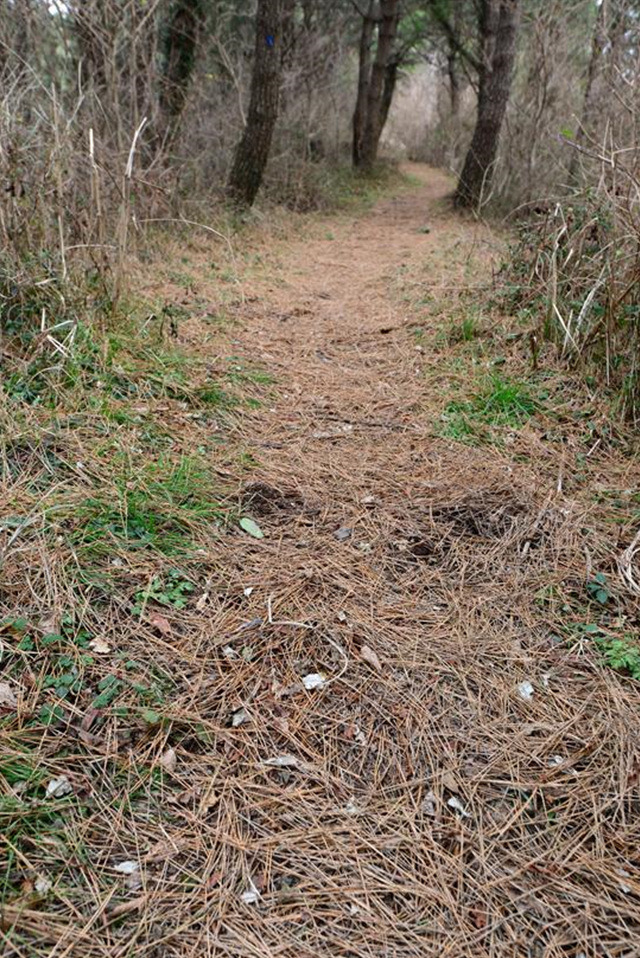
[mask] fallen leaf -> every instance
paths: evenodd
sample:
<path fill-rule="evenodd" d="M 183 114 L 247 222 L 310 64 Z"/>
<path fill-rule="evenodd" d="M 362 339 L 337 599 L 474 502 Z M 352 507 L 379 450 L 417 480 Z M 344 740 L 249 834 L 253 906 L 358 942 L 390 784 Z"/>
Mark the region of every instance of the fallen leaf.
<path fill-rule="evenodd" d="M 38 627 L 43 634 L 57 634 L 60 629 L 60 614 L 54 610 L 52 610 L 43 615 L 38 623 Z"/>
<path fill-rule="evenodd" d="M 255 904 L 259 902 L 261 897 L 259 890 L 250 879 L 248 889 L 244 892 L 240 896 L 243 903 L 248 904 Z"/>
<path fill-rule="evenodd" d="M 51 880 L 41 876 L 36 879 L 34 887 L 37 892 L 42 895 L 46 895 L 51 889 L 53 884 Z"/>
<path fill-rule="evenodd" d="M 452 792 L 457 792 L 459 787 L 458 782 L 456 778 L 452 772 L 444 772 L 441 777 L 442 785 L 447 789 Z"/>
<path fill-rule="evenodd" d="M 132 860 L 127 860 L 114 866 L 114 870 L 119 873 L 125 875 L 131 875 L 138 871 L 140 867 L 139 862 Z"/>
<path fill-rule="evenodd" d="M 111 652 L 111 648 L 105 640 L 99 637 L 98 637 L 89 642 L 89 647 L 97 654 L 106 654 Z"/>
<path fill-rule="evenodd" d="M 0 681 L 0 708 L 15 709 L 17 706 L 17 700 L 10 686 L 6 683 Z"/>
<path fill-rule="evenodd" d="M 250 597 L 254 590 L 254 587 L 248 587 L 243 589 L 243 593 L 245 597 Z"/>
<path fill-rule="evenodd" d="M 366 645 L 363 645 L 360 653 L 363 660 L 374 668 L 377 672 L 382 672 L 382 665 L 378 656 L 375 651 Z"/>
<path fill-rule="evenodd" d="M 166 617 L 159 613 L 154 611 L 152 611 L 147 614 L 147 620 L 149 624 L 156 628 L 164 635 L 172 635 L 173 631 L 171 624 Z"/>
<path fill-rule="evenodd" d="M 471 910 L 470 914 L 474 925 L 477 929 L 482 929 L 486 927 L 487 923 L 487 913 L 479 908 Z"/>
<path fill-rule="evenodd" d="M 469 812 L 467 812 L 462 803 L 456 796 L 452 796 L 452 797 L 448 799 L 447 804 L 450 808 L 458 812 L 462 817 L 467 818 L 471 817 Z"/>
<path fill-rule="evenodd" d="M 145 862 L 149 863 L 160 862 L 164 862 L 172 859 L 188 844 L 185 838 L 176 840 L 161 840 L 150 847 L 144 857 Z"/>
<path fill-rule="evenodd" d="M 196 611 L 203 611 L 209 599 L 209 594 L 205 591 L 199 598 L 196 603 Z"/>
<path fill-rule="evenodd" d="M 433 791 L 429 791 L 423 800 L 422 807 L 423 812 L 430 817 L 436 817 L 437 799 Z"/>
<path fill-rule="evenodd" d="M 263 532 L 256 522 L 248 517 L 242 517 L 239 521 L 240 527 L 252 537 L 258 539 L 264 538 L 264 534 Z"/>
<path fill-rule="evenodd" d="M 321 673 L 310 673 L 303 677 L 302 681 L 305 689 L 310 690 L 322 687 L 325 683 L 326 679 Z"/>
<path fill-rule="evenodd" d="M 564 759 L 562 755 L 557 754 L 552 756 L 548 759 L 548 767 L 556 767 L 560 766 L 564 763 Z"/>
<path fill-rule="evenodd" d="M 525 701 L 531 701 L 534 693 L 534 688 L 532 684 L 528 681 L 523 681 L 518 685 L 517 689 L 519 697 Z"/>
<path fill-rule="evenodd" d="M 297 757 L 290 754 L 285 754 L 264 760 L 259 764 L 267 767 L 286 768 L 290 767 L 297 768 L 301 767 L 301 764 Z"/>
<path fill-rule="evenodd" d="M 243 707 L 233 713 L 232 718 L 232 727 L 236 728 L 250 720 L 250 716 Z"/>
<path fill-rule="evenodd" d="M 51 780 L 48 784 L 46 790 L 46 796 L 49 797 L 59 798 L 73 792 L 73 788 L 66 774 L 59 777 Z"/>
<path fill-rule="evenodd" d="M 170 773 L 175 771 L 177 763 L 177 756 L 175 751 L 173 748 L 169 748 L 164 752 L 159 761 L 159 765 L 166 771 Z"/>
<path fill-rule="evenodd" d="M 341 527 L 333 532 L 333 537 L 339 541 L 344 541 L 350 538 L 352 534 L 352 529 L 348 527 Z"/>

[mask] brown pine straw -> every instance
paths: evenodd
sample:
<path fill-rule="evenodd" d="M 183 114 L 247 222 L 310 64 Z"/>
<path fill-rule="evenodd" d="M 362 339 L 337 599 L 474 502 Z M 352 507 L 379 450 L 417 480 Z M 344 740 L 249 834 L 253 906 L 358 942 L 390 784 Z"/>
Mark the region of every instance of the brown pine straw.
<path fill-rule="evenodd" d="M 459 287 L 486 279 L 500 242 L 487 229 L 451 217 L 442 200 L 449 183 L 431 171 L 423 184 L 355 219 L 321 222 L 303 239 L 274 237 L 261 251 L 268 265 L 244 280 L 247 302 L 236 311 L 231 344 L 201 345 L 208 328 L 194 319 L 183 333 L 201 356 L 218 347 L 275 372 L 278 382 L 261 409 L 236 417 L 214 464 L 239 513 L 251 516 L 266 533 L 260 542 L 238 531 L 194 530 L 200 552 L 188 565 L 197 590 L 185 611 L 159 609 L 170 621 L 170 635 L 130 615 L 123 599 L 97 611 L 87 600 L 84 620 L 113 647 L 95 668 L 123 672 L 117 651 L 170 677 L 174 687 L 155 727 L 105 710 L 106 720 L 82 731 L 84 703 L 69 708 L 71 719 L 47 733 L 26 723 L 43 696 L 24 669 L 18 718 L 2 728 L 3 762 L 22 758 L 28 741 L 47 777 L 67 775 L 74 787 L 73 799 L 57 799 L 61 821 L 52 838 L 22 845 L 10 874 L 52 876 L 54 888 L 42 898 L 28 887 L 2 909 L 4 955 L 68 958 L 191 956 L 370 958 L 374 956 L 629 956 L 637 954 L 640 927 L 639 684 L 605 667 L 592 639 L 570 642 L 562 630 L 590 620 L 585 578 L 597 569 L 606 572 L 619 625 L 637 632 L 638 599 L 615 564 L 634 537 L 637 517 L 593 493 L 635 488 L 638 466 L 606 442 L 578 468 L 576 454 L 586 449 L 579 425 L 543 413 L 496 445 L 473 448 L 437 436 L 443 404 L 473 374 L 428 340 L 416 351 L 414 303 L 404 302 L 402 279 Z M 25 493 L 21 512 L 40 519 L 15 539 L 3 558 L 6 607 L 66 609 L 72 601 L 74 557 L 64 540 L 65 519 L 50 517 Z M 154 412 L 175 424 L 176 451 L 196 448 L 210 430 L 169 401 Z M 163 567 L 161 562 L 122 551 L 118 585 L 129 597 Z M 70 479 L 69 502 L 82 502 L 97 483 L 92 459 L 86 480 Z M 62 432 L 68 460 L 75 463 L 83 428 Z M 521 342 L 506 348 L 515 373 L 528 362 Z M 438 323 L 449 299 L 429 304 L 423 325 Z M 251 452 L 259 466 L 243 475 L 234 453 Z M 129 881 L 114 866 L 139 861 L 139 882 Z M 322 672 L 327 684 L 307 691 L 301 679 Z M 168 749 L 175 751 L 175 768 L 161 768 Z M 53 521 L 61 523 L 59 540 L 45 534 Z M 523 681 L 534 686 L 529 702 L 518 691 Z M 247 720 L 234 728 L 231 717 L 242 708 Z M 7 504 L 21 493 L 7 484 Z"/>

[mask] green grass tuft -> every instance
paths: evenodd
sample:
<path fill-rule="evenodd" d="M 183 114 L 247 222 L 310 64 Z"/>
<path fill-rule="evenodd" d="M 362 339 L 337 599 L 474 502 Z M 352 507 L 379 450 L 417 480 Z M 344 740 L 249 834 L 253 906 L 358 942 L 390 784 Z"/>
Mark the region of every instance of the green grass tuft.
<path fill-rule="evenodd" d="M 445 407 L 441 435 L 465 443 L 475 445 L 495 441 L 496 437 L 491 435 L 492 431 L 501 428 L 518 429 L 542 407 L 539 401 L 531 392 L 528 384 L 507 379 L 497 375 L 493 375 L 482 390 L 465 401 L 452 401 Z"/>

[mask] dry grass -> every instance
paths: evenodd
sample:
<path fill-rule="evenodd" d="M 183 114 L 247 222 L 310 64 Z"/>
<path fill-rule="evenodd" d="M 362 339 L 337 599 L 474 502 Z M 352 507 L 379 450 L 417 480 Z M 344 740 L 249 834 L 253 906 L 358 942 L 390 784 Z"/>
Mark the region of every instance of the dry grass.
<path fill-rule="evenodd" d="M 250 251 L 242 298 L 224 303 L 227 332 L 214 331 L 198 309 L 180 329 L 181 346 L 194 362 L 196 384 L 223 381 L 230 354 L 243 376 L 240 396 L 261 399 L 261 409 L 203 409 L 171 395 L 123 404 L 133 422 L 86 412 L 7 411 L 1 547 L 5 611 L 28 621 L 2 630 L 3 668 L 19 702 L 2 724 L 3 944 L 7 956 L 154 956 L 558 956 L 633 955 L 640 923 L 638 683 L 605 665 L 601 638 L 637 633 L 638 600 L 616 565 L 637 530 L 637 467 L 596 408 L 593 433 L 584 422 L 584 401 L 549 367 L 526 386 L 551 391 L 527 421 L 489 423 L 474 447 L 447 437 L 442 409 L 454 398 L 470 402 L 489 364 L 502 352 L 504 380 L 529 377 L 525 344 L 479 322 L 476 339 L 445 344 L 435 328 L 465 307 L 450 294 L 485 281 L 499 243 L 487 230 L 451 218 L 441 200 L 449 183 L 430 173 L 424 185 L 385 202 L 368 215 L 315 221 L 304 238 L 273 238 Z M 42 687 L 62 654 L 71 657 L 82 686 L 59 703 L 54 686 Z M 133 503 L 157 517 L 150 542 L 117 523 Z M 87 503 L 96 499 L 112 508 L 104 524 L 87 531 Z M 109 704 L 95 706 L 99 680 L 112 676 L 119 683 Z M 69 795 L 45 798 L 46 784 L 64 774 L 72 785 Z M 237 528 L 241 514 L 257 521 L 266 538 L 256 541 Z M 587 585 L 599 571 L 606 575 L 607 600 L 596 601 Z M 195 480 L 176 485 L 173 469 L 187 457 Z M 154 577 L 173 590 L 170 604 L 154 601 Z M 214 300 L 221 284 L 203 278 L 196 296 Z M 202 270 L 212 250 L 193 246 L 193 268 Z M 38 715 L 43 703 L 64 709 L 49 725 Z M 306 690 L 303 677 L 321 672 L 325 684 Z M 256 368 L 274 374 L 277 388 L 255 378 Z M 191 545 L 172 555 L 176 531 Z M 64 637 L 48 646 L 42 636 L 60 630 Z M 534 686 L 530 702 L 518 690 L 524 681 Z M 132 876 L 116 870 L 124 862 L 136 863 Z"/>

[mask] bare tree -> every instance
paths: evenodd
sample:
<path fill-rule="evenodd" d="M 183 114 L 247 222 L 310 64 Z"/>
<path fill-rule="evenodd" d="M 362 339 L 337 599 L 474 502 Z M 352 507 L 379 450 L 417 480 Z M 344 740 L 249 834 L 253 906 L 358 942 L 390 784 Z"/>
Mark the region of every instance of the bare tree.
<path fill-rule="evenodd" d="M 502 127 L 510 92 L 515 56 L 520 7 L 519 0 L 481 0 L 479 22 L 480 55 L 477 64 L 479 82 L 476 125 L 473 136 L 458 183 L 455 195 L 455 204 L 460 207 L 477 207 L 489 191 Z"/>
<path fill-rule="evenodd" d="M 251 206 L 256 198 L 268 160 L 274 129 L 278 115 L 282 68 L 282 50 L 285 13 L 291 14 L 291 4 L 284 0 L 258 0 L 256 23 L 255 53 L 251 84 L 250 100 L 245 129 L 236 150 L 227 186 L 228 195 L 234 203 L 240 206 Z"/>

